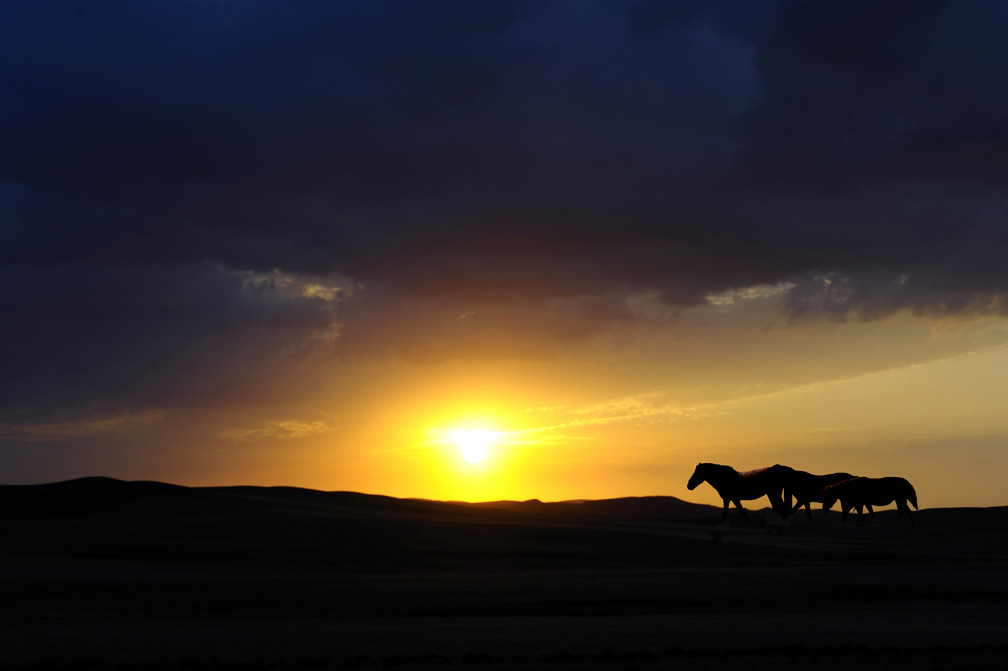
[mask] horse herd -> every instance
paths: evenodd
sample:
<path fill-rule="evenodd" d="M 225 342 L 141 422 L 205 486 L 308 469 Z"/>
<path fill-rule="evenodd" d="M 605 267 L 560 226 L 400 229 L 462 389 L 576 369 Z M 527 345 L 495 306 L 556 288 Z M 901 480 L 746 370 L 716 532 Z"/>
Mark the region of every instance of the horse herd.
<path fill-rule="evenodd" d="M 811 521 L 811 502 L 821 502 L 824 511 L 829 511 L 838 500 L 841 506 L 842 520 L 846 520 L 849 511 L 856 508 L 859 521 L 863 521 L 863 509 L 867 508 L 870 515 L 874 517 L 873 506 L 883 506 L 895 502 L 900 516 L 905 512 L 912 523 L 908 502 L 918 509 L 916 491 L 906 479 L 899 477 L 867 478 L 844 473 L 816 475 L 778 464 L 770 467 L 740 473 L 730 466 L 708 463 L 699 463 L 687 484 L 690 491 L 706 481 L 718 492 L 724 503 L 723 521 L 727 518 L 730 503 L 734 503 L 746 521 L 750 521 L 740 501 L 758 499 L 765 495 L 769 498 L 773 511 L 785 518 L 804 506 Z M 797 503 L 791 507 L 792 496 Z"/>

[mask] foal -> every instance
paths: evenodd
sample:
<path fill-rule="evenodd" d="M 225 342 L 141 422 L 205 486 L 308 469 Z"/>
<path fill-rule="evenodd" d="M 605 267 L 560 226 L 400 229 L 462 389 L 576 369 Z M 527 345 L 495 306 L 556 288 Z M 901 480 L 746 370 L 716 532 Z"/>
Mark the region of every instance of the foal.
<path fill-rule="evenodd" d="M 912 523 L 913 519 L 908 506 L 908 502 L 918 509 L 917 496 L 914 488 L 906 479 L 899 477 L 890 477 L 876 478 L 858 477 L 826 487 L 822 492 L 823 510 L 828 511 L 839 499 L 841 506 L 842 520 L 846 520 L 848 512 L 855 507 L 858 512 L 858 520 L 863 522 L 863 507 L 867 507 L 871 516 L 875 516 L 872 506 L 883 506 L 895 502 L 900 516 L 905 512 Z"/>
<path fill-rule="evenodd" d="M 822 494 L 825 487 L 856 477 L 847 473 L 836 473 L 825 475 L 817 475 L 794 469 L 787 479 L 783 493 L 783 499 L 786 506 L 790 507 L 792 494 L 797 502 L 788 514 L 794 514 L 804 505 L 808 519 L 812 519 L 811 502 L 822 502 Z"/>

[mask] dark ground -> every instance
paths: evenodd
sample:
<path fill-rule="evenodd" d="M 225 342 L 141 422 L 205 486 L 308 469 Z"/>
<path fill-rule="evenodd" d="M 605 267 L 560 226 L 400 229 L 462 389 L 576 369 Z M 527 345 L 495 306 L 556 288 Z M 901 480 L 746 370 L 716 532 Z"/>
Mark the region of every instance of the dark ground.
<path fill-rule="evenodd" d="M 406 669 L 837 669 L 1008 669 L 1008 508 L 921 510 L 912 523 L 888 510 L 866 525 L 816 511 L 812 523 L 801 514 L 785 525 L 756 510 L 747 526 L 734 511 L 722 526 L 719 510 L 662 497 L 556 504 L 449 504 L 284 488 L 185 488 L 166 484 L 92 478 L 48 485 L 0 487 L 0 669 L 282 669 L 399 667 Z"/>

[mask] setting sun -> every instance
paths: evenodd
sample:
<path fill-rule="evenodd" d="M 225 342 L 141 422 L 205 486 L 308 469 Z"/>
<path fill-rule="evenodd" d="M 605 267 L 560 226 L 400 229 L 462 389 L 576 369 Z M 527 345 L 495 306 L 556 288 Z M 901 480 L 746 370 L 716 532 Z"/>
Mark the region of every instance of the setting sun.
<path fill-rule="evenodd" d="M 459 448 L 462 457 L 469 463 L 474 464 L 482 462 L 488 454 L 490 446 L 494 443 L 498 436 L 496 432 L 483 430 L 455 429 L 448 432 L 449 440 Z"/>

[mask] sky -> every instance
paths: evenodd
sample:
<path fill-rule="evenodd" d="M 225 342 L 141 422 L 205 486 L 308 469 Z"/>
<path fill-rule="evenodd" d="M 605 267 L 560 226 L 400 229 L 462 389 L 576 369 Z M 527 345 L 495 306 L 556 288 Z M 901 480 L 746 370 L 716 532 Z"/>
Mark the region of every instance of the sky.
<path fill-rule="evenodd" d="M 1000 2 L 571 1 L 329 1 L 14 2 L 0 6 L 0 483 L 31 484 L 95 475 L 190 485 L 282 485 L 445 500 L 558 500 L 663 495 L 719 505 L 713 489 L 684 487 L 697 462 L 723 463 L 742 471 L 782 463 L 808 472 L 907 477 L 924 507 L 1006 505 L 1002 476 L 1008 471 L 1008 55 L 1008 6 Z"/>

